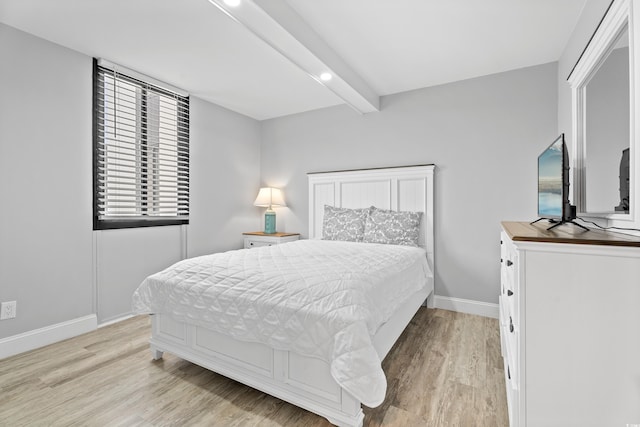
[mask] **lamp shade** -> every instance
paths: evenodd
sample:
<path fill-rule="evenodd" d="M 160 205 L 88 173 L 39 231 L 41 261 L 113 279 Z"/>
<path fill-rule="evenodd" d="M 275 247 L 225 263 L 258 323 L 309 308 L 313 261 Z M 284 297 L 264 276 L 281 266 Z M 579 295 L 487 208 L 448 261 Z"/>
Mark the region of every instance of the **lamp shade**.
<path fill-rule="evenodd" d="M 265 207 L 272 208 L 270 207 L 286 206 L 281 190 L 276 188 L 264 187 L 259 190 L 259 193 L 254 202 L 254 206 Z"/>

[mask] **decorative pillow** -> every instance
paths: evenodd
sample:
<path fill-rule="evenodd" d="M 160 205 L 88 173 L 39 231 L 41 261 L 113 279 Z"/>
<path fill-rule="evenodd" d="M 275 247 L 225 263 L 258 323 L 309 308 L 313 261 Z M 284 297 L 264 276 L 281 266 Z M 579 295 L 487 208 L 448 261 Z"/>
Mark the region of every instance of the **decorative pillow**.
<path fill-rule="evenodd" d="M 341 208 L 325 205 L 324 207 L 323 230 L 323 240 L 334 240 L 362 242 L 365 228 L 365 224 L 369 214 L 370 208 L 360 209 L 355 209 Z"/>
<path fill-rule="evenodd" d="M 366 222 L 363 241 L 369 243 L 377 243 L 401 245 L 418 246 L 419 239 L 420 223 L 423 212 L 413 212 L 405 211 L 399 212 L 372 208 Z"/>

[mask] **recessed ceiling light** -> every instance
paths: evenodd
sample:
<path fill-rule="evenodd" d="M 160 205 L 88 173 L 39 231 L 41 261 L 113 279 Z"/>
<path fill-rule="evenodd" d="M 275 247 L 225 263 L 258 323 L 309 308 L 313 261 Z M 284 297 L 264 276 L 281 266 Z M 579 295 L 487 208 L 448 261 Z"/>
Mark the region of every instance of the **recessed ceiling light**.
<path fill-rule="evenodd" d="M 332 74 L 325 72 L 320 75 L 320 78 L 321 80 L 326 82 L 331 80 L 332 78 Z"/>
<path fill-rule="evenodd" d="M 232 7 L 236 7 L 240 5 L 241 0 L 224 0 L 224 2 L 227 6 Z"/>

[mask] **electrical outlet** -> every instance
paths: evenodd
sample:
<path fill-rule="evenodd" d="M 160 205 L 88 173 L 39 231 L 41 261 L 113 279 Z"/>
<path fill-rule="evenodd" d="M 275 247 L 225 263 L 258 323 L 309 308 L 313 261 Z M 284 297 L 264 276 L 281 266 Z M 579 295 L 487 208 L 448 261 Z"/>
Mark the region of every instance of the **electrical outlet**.
<path fill-rule="evenodd" d="M 16 313 L 17 303 L 16 301 L 11 301 L 7 302 L 2 302 L 0 305 L 0 320 L 4 320 L 14 318 L 16 317 Z"/>

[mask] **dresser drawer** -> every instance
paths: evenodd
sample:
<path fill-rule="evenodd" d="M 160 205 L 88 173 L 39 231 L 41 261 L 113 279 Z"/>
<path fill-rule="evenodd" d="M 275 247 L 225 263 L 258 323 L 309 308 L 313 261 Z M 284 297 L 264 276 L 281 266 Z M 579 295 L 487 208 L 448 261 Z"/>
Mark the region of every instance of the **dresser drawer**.
<path fill-rule="evenodd" d="M 510 364 L 509 360 L 505 358 L 504 362 L 505 376 L 505 381 L 507 388 L 508 394 L 514 394 L 513 392 L 517 391 L 518 389 L 514 374 L 515 370 L 511 364 Z"/>
<path fill-rule="evenodd" d="M 518 252 L 506 235 L 502 232 L 501 237 L 501 295 L 503 299 L 503 303 L 508 310 L 508 314 L 516 321 L 519 317 L 518 295 L 519 291 L 519 267 Z"/>
<path fill-rule="evenodd" d="M 504 342 L 505 352 L 504 350 L 505 369 L 509 368 L 509 380 L 508 384 L 511 389 L 515 390 L 519 389 L 519 367 L 517 354 L 518 350 L 518 332 L 516 331 L 510 332 L 509 327 L 505 327 L 501 328 L 501 333 L 504 334 Z"/>
<path fill-rule="evenodd" d="M 507 383 L 508 388 L 517 390 L 519 385 L 518 380 L 519 375 L 518 356 L 518 341 L 520 333 L 517 327 L 517 323 L 516 319 L 510 311 L 509 304 L 505 302 L 505 297 L 499 296 L 499 312 L 500 334 L 500 346 L 504 360 L 505 375 L 508 367 L 509 373 L 509 380 Z"/>
<path fill-rule="evenodd" d="M 513 379 L 511 375 L 511 369 L 509 365 L 507 360 L 505 358 L 504 368 L 505 366 L 504 374 L 505 378 L 506 390 L 506 394 L 508 410 L 509 421 L 509 425 L 512 426 L 516 425 L 515 421 L 517 417 L 516 416 L 515 411 L 517 406 L 515 401 L 516 401 L 518 397 L 518 393 L 517 388 L 513 388 L 511 384 Z"/>
<path fill-rule="evenodd" d="M 508 314 L 506 314 L 506 308 L 503 299 L 502 294 L 499 297 L 499 323 L 500 333 L 501 351 L 501 355 L 503 358 L 506 357 L 506 335 L 503 331 L 505 324 L 505 318 L 509 319 L 508 318 Z"/>

